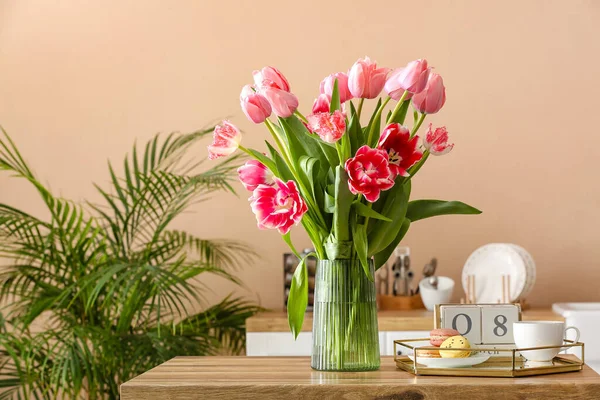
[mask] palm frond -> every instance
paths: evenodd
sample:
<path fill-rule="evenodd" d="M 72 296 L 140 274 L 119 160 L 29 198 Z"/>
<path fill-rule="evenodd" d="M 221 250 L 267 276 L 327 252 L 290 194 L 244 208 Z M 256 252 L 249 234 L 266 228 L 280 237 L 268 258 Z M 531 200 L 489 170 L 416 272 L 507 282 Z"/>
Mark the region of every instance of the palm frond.
<path fill-rule="evenodd" d="M 193 145 L 210 133 L 212 128 L 187 134 L 156 135 L 144 146 L 134 146 L 131 156 L 125 156 L 122 177 L 109 163 L 110 189 L 106 190 L 96 185 L 104 204 L 86 203 L 90 208 L 57 196 L 38 180 L 19 152 L 15 144 L 3 129 L 0 135 L 0 169 L 32 183 L 50 213 L 47 221 L 7 204 L 0 204 L 0 256 L 7 260 L 0 269 L 0 302 L 11 305 L 8 313 L 0 316 L 0 399 L 53 399 L 59 396 L 73 398 L 84 396 L 91 399 L 119 398 L 119 384 L 177 355 L 210 355 L 224 352 L 236 354 L 243 350 L 245 318 L 261 310 L 250 302 L 230 297 L 208 308 L 206 294 L 210 289 L 198 279 L 207 272 L 241 285 L 231 271 L 258 257 L 247 245 L 235 241 L 198 238 L 185 232 L 170 229 L 171 222 L 195 204 L 206 200 L 216 191 L 233 191 L 230 183 L 241 158 L 234 157 L 202 171 L 203 162 L 187 156 Z M 195 314 L 191 311 L 198 308 L 205 310 Z M 51 329 L 44 330 L 43 319 Z M 34 325 L 43 330 L 34 332 Z"/>

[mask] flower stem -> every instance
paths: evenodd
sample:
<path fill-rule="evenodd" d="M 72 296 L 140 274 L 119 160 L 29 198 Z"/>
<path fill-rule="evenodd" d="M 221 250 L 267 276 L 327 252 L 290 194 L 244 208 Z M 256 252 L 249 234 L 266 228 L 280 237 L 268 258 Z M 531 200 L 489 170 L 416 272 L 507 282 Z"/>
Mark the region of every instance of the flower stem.
<path fill-rule="evenodd" d="M 389 118 L 387 119 L 386 124 L 388 124 L 395 119 L 398 114 L 405 99 L 409 92 L 408 91 L 404 91 L 403 95 L 401 97 L 398 101 L 397 104 Z"/>
<path fill-rule="evenodd" d="M 421 126 L 427 114 L 426 113 L 422 113 L 419 118 L 416 124 L 412 129 L 410 137 L 413 138 L 416 133 Z"/>
<path fill-rule="evenodd" d="M 376 112 L 374 119 L 373 117 L 373 122 L 371 125 L 369 132 L 367 143 L 368 146 L 371 146 L 371 143 L 375 129 L 376 121 L 379 117 L 380 119 L 383 110 L 387 104 L 391 99 L 391 97 L 387 97 L 379 108 Z"/>
<path fill-rule="evenodd" d="M 364 98 L 361 98 L 359 101 L 358 105 L 357 114 L 358 119 L 360 120 L 360 118 L 363 106 L 364 100 Z"/>

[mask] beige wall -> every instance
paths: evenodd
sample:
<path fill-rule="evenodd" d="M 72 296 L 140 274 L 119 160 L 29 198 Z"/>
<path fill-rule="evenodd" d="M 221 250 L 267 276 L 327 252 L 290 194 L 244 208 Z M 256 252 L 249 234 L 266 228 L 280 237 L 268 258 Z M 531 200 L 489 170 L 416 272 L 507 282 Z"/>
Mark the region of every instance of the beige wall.
<path fill-rule="evenodd" d="M 368 55 L 387 67 L 400 66 L 415 58 L 427 57 L 447 82 L 448 105 L 430 120 L 447 126 L 457 146 L 449 156 L 431 159 L 413 184 L 413 198 L 461 199 L 485 211 L 480 217 L 444 217 L 416 223 L 403 242 L 412 248 L 414 265 L 419 269 L 431 255 L 440 258 L 439 273 L 458 279 L 465 260 L 472 250 L 488 242 L 515 242 L 530 250 L 538 264 L 538 281 L 529 300 L 536 305 L 562 301 L 599 301 L 600 263 L 600 190 L 597 167 L 600 154 L 600 1 L 381 1 L 377 2 L 325 1 L 74 1 L 0 0 L 0 122 L 12 135 L 39 175 L 57 192 L 74 199 L 97 198 L 91 182 L 107 183 L 106 159 L 120 161 L 135 139 L 142 141 L 158 131 L 191 130 L 228 115 L 245 130 L 244 144 L 259 147 L 268 134 L 246 120 L 238 107 L 238 95 L 243 84 L 251 82 L 251 71 L 267 64 L 279 67 L 287 76 L 307 113 L 323 76 L 347 68 L 359 57 Z M 249 289 L 243 293 L 259 298 L 267 308 L 281 305 L 281 254 L 287 250 L 277 233 L 257 230 L 242 188 L 239 198 L 222 194 L 179 222 L 178 227 L 206 237 L 228 237 L 248 241 L 264 255 L 263 260 L 239 272 Z M 25 186 L 0 176 L 0 200 L 39 213 L 42 208 Z M 295 233 L 299 248 L 309 244 L 298 227 Z M 215 297 L 226 293 L 232 288 L 218 281 Z"/>

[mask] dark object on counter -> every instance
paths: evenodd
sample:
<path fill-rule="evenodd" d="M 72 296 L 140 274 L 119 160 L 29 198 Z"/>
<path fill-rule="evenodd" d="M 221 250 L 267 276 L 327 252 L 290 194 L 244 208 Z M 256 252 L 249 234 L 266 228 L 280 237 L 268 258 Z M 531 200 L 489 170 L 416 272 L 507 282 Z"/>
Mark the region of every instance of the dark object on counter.
<path fill-rule="evenodd" d="M 410 279 L 409 275 L 410 263 L 410 256 L 407 254 L 401 254 L 397 256 L 397 257 L 392 267 L 392 271 L 394 271 L 393 294 L 395 296 L 407 296 L 411 295 L 410 290 Z"/>

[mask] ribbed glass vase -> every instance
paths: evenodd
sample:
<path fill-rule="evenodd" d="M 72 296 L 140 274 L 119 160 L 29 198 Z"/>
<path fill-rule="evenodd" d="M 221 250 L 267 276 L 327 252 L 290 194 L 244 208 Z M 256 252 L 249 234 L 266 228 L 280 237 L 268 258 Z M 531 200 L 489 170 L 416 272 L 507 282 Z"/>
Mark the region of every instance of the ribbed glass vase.
<path fill-rule="evenodd" d="M 312 368 L 325 371 L 358 371 L 377 370 L 380 365 L 380 359 L 375 284 L 368 279 L 359 260 L 319 260 L 317 264 L 313 316 L 313 343 L 311 361 Z M 370 263 L 371 275 L 374 276 L 374 267 Z"/>

